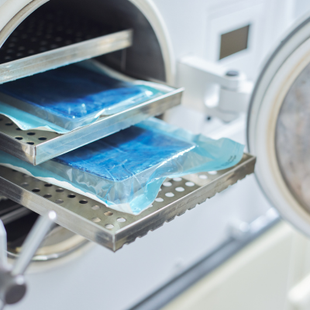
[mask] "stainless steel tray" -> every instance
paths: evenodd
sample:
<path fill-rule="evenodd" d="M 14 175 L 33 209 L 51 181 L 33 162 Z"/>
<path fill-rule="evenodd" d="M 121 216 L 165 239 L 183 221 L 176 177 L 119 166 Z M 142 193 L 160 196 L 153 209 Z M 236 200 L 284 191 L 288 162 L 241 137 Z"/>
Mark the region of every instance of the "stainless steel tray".
<path fill-rule="evenodd" d="M 111 28 L 111 26 L 96 22 L 93 18 L 88 18 L 84 15 L 80 16 L 70 10 L 60 9 L 55 9 L 52 3 L 47 3 L 34 12 L 23 21 L 9 36 L 0 49 L 0 83 L 6 82 L 59 67 L 129 47 L 132 43 L 132 30 Z"/>
<path fill-rule="evenodd" d="M 254 172 L 256 158 L 248 154 L 244 154 L 241 162 L 231 168 L 215 172 L 209 172 L 190 175 L 180 178 L 166 180 L 152 206 L 137 216 L 115 211 L 93 200 L 61 188 L 57 187 L 4 167 L 0 167 L 0 193 L 20 204 L 40 214 L 44 214 L 49 210 L 56 211 L 58 224 L 74 232 L 113 251 L 120 249 L 125 244 L 131 243 L 136 239 L 161 226 L 166 222 L 173 220 L 175 216 L 180 215 L 230 186 Z"/>
<path fill-rule="evenodd" d="M 0 84 L 42 72 L 62 66 L 74 63 L 108 53 L 129 47 L 132 43 L 132 30 L 125 30 L 106 35 L 96 38 L 77 43 L 29 56 L 0 64 Z"/>
<path fill-rule="evenodd" d="M 119 113 L 103 117 L 94 123 L 83 127 L 66 134 L 61 135 L 53 132 L 34 130 L 22 131 L 13 123 L 7 118 L 0 115 L 0 148 L 10 154 L 34 165 L 36 165 L 62 154 L 92 142 L 133 125 L 149 117 L 161 114 L 170 108 L 174 107 L 180 103 L 183 90 L 181 88 L 155 98 Z"/>

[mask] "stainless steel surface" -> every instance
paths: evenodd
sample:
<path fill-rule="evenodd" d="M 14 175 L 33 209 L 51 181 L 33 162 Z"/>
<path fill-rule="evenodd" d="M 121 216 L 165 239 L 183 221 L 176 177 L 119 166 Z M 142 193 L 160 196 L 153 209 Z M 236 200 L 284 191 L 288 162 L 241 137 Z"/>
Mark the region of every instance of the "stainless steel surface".
<path fill-rule="evenodd" d="M 278 116 L 275 135 L 276 151 L 278 164 L 286 184 L 297 201 L 310 213 L 310 142 L 309 138 L 310 126 L 310 108 L 309 104 L 310 90 L 310 65 L 307 66 L 296 79 L 290 88 L 283 102 Z"/>
<path fill-rule="evenodd" d="M 107 35 L 97 38 L 55 49 L 8 62 L 0 64 L 0 83 L 2 83 L 14 80 L 31 75 L 42 72 L 62 66 L 70 64 L 101 55 L 128 47 L 131 45 L 131 39 L 132 33 L 129 29 L 112 34 Z"/>
<path fill-rule="evenodd" d="M 82 237 L 60 226 L 56 226 L 45 238 L 43 242 L 38 250 L 32 258 L 32 262 L 43 262 L 47 261 L 56 260 L 64 257 L 87 245 L 89 241 Z M 7 252 L 9 258 L 16 259 L 18 258 L 22 249 L 20 245 L 16 244 L 12 244 L 8 243 Z M 32 211 L 26 208 L 25 209 L 32 213 Z"/>
<path fill-rule="evenodd" d="M 7 233 L 7 242 L 6 249 L 8 257 L 15 259 L 21 254 L 22 244 L 37 219 L 38 215 L 29 209 L 8 199 L 0 201 L 0 219 L 5 226 Z M 56 225 L 48 234 L 45 238 L 39 249 L 33 257 L 32 261 L 46 261 L 58 259 L 68 255 L 89 243 L 86 239 L 60 226 Z"/>
<path fill-rule="evenodd" d="M 46 235 L 54 224 L 57 217 L 55 211 L 49 211 L 46 215 L 39 217 L 35 224 L 31 230 L 22 246 L 22 250 L 20 255 L 16 261 L 12 269 L 12 275 L 15 276 L 22 274 L 24 274 L 34 255 L 40 246 L 44 239 Z"/>
<path fill-rule="evenodd" d="M 0 219 L 0 266 L 6 268 L 7 264 L 7 236 L 5 228 L 2 221 Z"/>
<path fill-rule="evenodd" d="M 5 253 L 0 265 L 0 299 L 2 302 L 2 309 L 7 304 L 14 304 L 20 301 L 25 295 L 27 287 L 23 276 L 34 255 L 48 232 L 54 224 L 54 220 L 57 218 L 55 211 L 50 211 L 46 214 L 38 219 L 27 237 L 23 245 L 23 250 L 13 266 L 13 267 L 7 265 L 6 258 L 6 244 L 2 244 L 3 248 L 0 247 L 1 255 Z M 6 236 L 5 229 L 0 220 L 0 234 Z"/>
<path fill-rule="evenodd" d="M 20 23 L 32 18 L 32 15 L 38 13 L 42 19 L 46 19 L 43 13 L 47 10 L 52 11 L 64 11 L 85 17 L 98 24 L 107 24 L 113 27 L 123 27 L 118 30 L 131 29 L 134 31 L 132 46 L 128 49 L 105 54 L 99 60 L 103 62 L 127 75 L 142 79 L 152 79 L 165 81 L 171 84 L 173 81 L 169 60 L 163 51 L 160 43 L 154 30 L 154 21 L 149 21 L 138 6 L 126 0 L 112 0 L 102 1 L 98 0 L 80 1 L 76 0 L 73 7 L 71 0 L 55 0 L 51 1 L 43 0 L 33 0 L 27 5 L 7 23 L 0 33 L 0 46 L 4 43 L 6 39 L 11 40 L 11 34 Z M 137 5 L 144 7 L 146 6 L 142 3 Z"/>
<path fill-rule="evenodd" d="M 132 31 L 103 25 L 81 15 L 74 14 L 60 9 L 56 10 L 52 10 L 49 4 L 44 6 L 32 14 L 15 29 L 0 49 L 0 83 L 6 82 L 55 68 L 126 48 L 132 45 Z"/>
<path fill-rule="evenodd" d="M 142 121 L 149 117 L 161 114 L 168 109 L 180 104 L 183 89 L 177 89 L 131 108 L 119 113 L 113 115 L 102 117 L 94 123 L 62 135 L 51 132 L 35 130 L 22 131 L 13 123 L 7 118 L 0 115 L 0 148 L 10 154 L 34 165 L 36 165 L 62 154 L 92 142 L 133 125 Z"/>
<path fill-rule="evenodd" d="M 11 18 L 7 23 L 2 29 L 0 32 L 0 47 L 2 46 L 5 41 L 8 37 L 21 22 L 26 18 L 34 11 L 44 4 L 50 0 L 33 0 L 24 6 L 22 5 L 23 8 L 13 16 Z"/>
<path fill-rule="evenodd" d="M 133 29 L 133 39 L 132 46 L 126 50 L 103 55 L 100 60 L 109 66 L 126 75 L 146 80 L 153 79 L 168 82 L 166 83 L 173 84 L 173 66 L 170 62 L 174 62 L 166 52 L 163 40 L 160 36 L 161 31 L 158 27 L 157 22 L 149 19 L 150 15 L 147 11 L 148 5 L 143 1 L 111 0 L 99 1 L 101 0 L 88 0 L 89 8 L 85 13 L 85 0 L 75 0 L 75 8 L 78 12 L 81 11 L 95 20 L 100 22 L 103 18 L 109 25 L 117 26 L 121 24 L 124 29 Z M 55 0 L 68 5 L 71 7 L 71 0 Z"/>
<path fill-rule="evenodd" d="M 1 220 L 5 225 L 14 221 L 30 213 L 31 212 L 29 209 L 22 207 L 18 208 L 16 208 L 16 209 L 7 213 L 0 217 Z"/>
<path fill-rule="evenodd" d="M 245 154 L 239 164 L 226 170 L 189 175 L 182 178 L 170 179 L 165 182 L 152 206 L 137 216 L 111 210 L 104 205 L 78 194 L 48 184 L 17 172 L 12 173 L 11 169 L 1 167 L 0 176 L 0 193 L 6 193 L 7 197 L 19 203 L 40 214 L 44 214 L 51 209 L 57 213 L 57 223 L 66 228 L 86 238 L 114 251 L 118 250 L 125 244 L 131 243 L 138 237 L 144 236 L 148 231 L 153 230 L 161 226 L 166 222 L 173 220 L 175 216 L 180 215 L 230 186 L 254 171 L 255 157 Z"/>

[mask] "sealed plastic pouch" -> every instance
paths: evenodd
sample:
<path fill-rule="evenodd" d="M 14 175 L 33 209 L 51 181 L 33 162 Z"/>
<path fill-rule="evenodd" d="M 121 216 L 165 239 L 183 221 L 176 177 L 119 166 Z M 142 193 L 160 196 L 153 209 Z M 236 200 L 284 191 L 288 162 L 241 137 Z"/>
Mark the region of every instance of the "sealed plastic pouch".
<path fill-rule="evenodd" d="M 98 119 L 99 116 L 114 114 L 162 94 L 160 90 L 150 86 L 150 83 L 143 83 L 142 81 L 130 82 L 119 79 L 99 69 L 94 70 L 84 65 L 74 64 L 48 71 L 0 85 L 0 101 L 3 102 L 3 108 L 0 103 L 0 113 L 8 110 L 7 116 L 12 117 L 18 120 L 18 114 L 14 110 L 10 112 L 8 107 L 11 106 L 51 124 L 50 128 L 54 128 L 57 132 L 62 132 L 62 130 L 57 130 L 57 127 L 67 130 L 73 130 L 77 128 L 91 123 Z"/>
<path fill-rule="evenodd" d="M 0 163 L 32 175 L 50 183 L 73 190 L 100 201 L 114 209 L 134 214 L 138 214 L 149 206 L 156 197 L 161 185 L 167 177 L 176 177 L 191 173 L 224 169 L 238 163 L 242 157 L 243 151 L 243 146 L 229 139 L 214 140 L 200 135 L 194 135 L 184 130 L 176 128 L 156 119 L 150 119 L 141 123 L 78 149 L 37 166 L 33 166 L 18 159 L 0 152 Z"/>

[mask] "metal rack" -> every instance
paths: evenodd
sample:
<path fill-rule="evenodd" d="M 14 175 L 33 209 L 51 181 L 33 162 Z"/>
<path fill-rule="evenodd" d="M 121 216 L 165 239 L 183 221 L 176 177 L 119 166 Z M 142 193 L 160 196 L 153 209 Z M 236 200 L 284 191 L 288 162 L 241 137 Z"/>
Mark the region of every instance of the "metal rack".
<path fill-rule="evenodd" d="M 130 47 L 132 43 L 132 30 L 116 29 L 96 23 L 92 20 L 87 18 L 63 11 L 54 11 L 43 7 L 32 14 L 16 28 L 0 49 L 0 83 L 7 82 L 38 73 L 115 51 Z"/>
<path fill-rule="evenodd" d="M 9 119 L 0 114 L 0 148 L 6 152 L 34 165 L 36 165 L 62 154 L 92 142 L 133 125 L 142 121 L 149 117 L 158 115 L 163 113 L 168 109 L 180 104 L 183 89 L 180 88 L 123 111 L 109 116 L 102 117 L 97 121 L 89 125 L 85 126 L 63 135 L 48 131 L 32 130 L 22 131 Z"/>
<path fill-rule="evenodd" d="M 124 245 L 132 242 L 136 239 L 172 220 L 178 215 L 182 214 L 227 188 L 248 175 L 254 172 L 256 158 L 248 154 L 244 154 L 243 158 L 236 166 L 224 170 L 188 175 L 182 178 L 167 179 L 161 188 L 156 199 L 151 207 L 136 216 L 113 210 L 91 199 L 33 178 L 5 167 L 0 168 L 0 194 L 4 194 L 8 198 L 40 214 L 45 214 L 50 210 L 56 211 L 58 224 L 74 232 L 113 251 L 120 249 Z"/>

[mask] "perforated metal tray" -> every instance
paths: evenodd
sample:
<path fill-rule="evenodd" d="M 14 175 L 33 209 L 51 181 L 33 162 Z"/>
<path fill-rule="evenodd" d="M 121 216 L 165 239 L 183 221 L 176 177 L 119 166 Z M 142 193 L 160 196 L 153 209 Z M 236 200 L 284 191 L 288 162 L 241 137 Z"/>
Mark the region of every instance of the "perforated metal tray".
<path fill-rule="evenodd" d="M 126 30 L 92 39 L 51 50 L 11 61 L 5 62 L 0 64 L 0 83 L 8 82 L 52 69 L 58 68 L 58 67 L 74 63 L 108 53 L 129 47 L 132 41 L 132 30 Z"/>
<path fill-rule="evenodd" d="M 136 239 L 172 220 L 178 215 L 182 214 L 227 188 L 248 175 L 254 172 L 255 157 L 245 153 L 241 162 L 231 168 L 215 172 L 202 173 L 190 175 L 180 178 L 166 180 L 152 206 L 137 216 L 127 214 L 109 209 L 104 205 L 83 196 L 38 180 L 7 168 L 0 167 L 0 193 L 20 204 L 40 214 L 44 214 L 49 210 L 56 211 L 58 224 L 74 232 L 113 251 L 120 249 L 124 245 L 132 242 Z"/>
<path fill-rule="evenodd" d="M 0 148 L 10 154 L 34 165 L 36 165 L 62 154 L 92 142 L 133 125 L 142 121 L 149 117 L 158 115 L 163 113 L 168 109 L 180 104 L 183 89 L 180 88 L 169 93 L 155 98 L 119 113 L 103 117 L 94 123 L 80 128 L 71 132 L 62 135 L 53 132 L 34 130 L 22 131 L 10 120 L 0 114 Z"/>
<path fill-rule="evenodd" d="M 67 11 L 55 10 L 47 3 L 28 17 L 14 30 L 0 49 L 0 83 L 6 82 L 38 73 L 108 53 L 129 47 L 132 43 L 132 31 L 123 29 L 113 29 L 109 26 L 96 23 L 94 20 Z"/>

